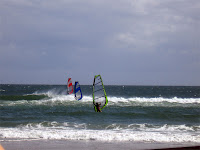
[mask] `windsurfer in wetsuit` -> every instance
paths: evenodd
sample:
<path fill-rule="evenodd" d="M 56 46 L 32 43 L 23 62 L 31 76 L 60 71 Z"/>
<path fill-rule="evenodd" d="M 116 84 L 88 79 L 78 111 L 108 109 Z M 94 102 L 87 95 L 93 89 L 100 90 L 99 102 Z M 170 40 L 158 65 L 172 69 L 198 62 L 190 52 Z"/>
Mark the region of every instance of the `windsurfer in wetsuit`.
<path fill-rule="evenodd" d="M 97 111 L 95 112 L 102 112 L 100 109 L 101 102 L 100 104 L 98 103 L 95 104 Z"/>

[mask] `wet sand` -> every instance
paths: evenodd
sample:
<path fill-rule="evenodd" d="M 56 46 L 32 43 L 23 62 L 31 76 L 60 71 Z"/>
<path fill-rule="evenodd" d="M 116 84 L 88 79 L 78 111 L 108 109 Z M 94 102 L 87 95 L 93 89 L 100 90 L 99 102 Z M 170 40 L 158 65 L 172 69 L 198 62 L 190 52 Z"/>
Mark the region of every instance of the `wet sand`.
<path fill-rule="evenodd" d="M 4 150 L 4 149 L 1 145 L 0 143 L 0 150 Z"/>
<path fill-rule="evenodd" d="M 92 141 L 88 141 L 68 140 L 23 140 L 25 141 L 17 140 L 11 140 L 5 139 L 7 140 L 1 140 L 0 144 L 2 145 L 5 150 L 109 150 L 141 150 L 156 149 L 160 149 L 171 150 L 176 148 L 177 149 L 185 149 L 190 150 L 194 149 L 196 150 L 200 150 L 200 142 L 199 144 L 185 143 L 184 144 L 178 143 L 159 143 L 131 142 L 108 142 Z"/>

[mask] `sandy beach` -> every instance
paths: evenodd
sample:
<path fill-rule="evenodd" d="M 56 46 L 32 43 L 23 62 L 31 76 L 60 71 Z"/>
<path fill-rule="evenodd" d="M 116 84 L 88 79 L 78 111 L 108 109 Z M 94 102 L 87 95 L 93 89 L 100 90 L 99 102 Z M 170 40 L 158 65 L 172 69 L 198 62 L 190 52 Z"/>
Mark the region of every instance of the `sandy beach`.
<path fill-rule="evenodd" d="M 200 149 L 200 144 L 196 144 L 184 143 L 185 144 L 179 143 L 154 143 L 134 142 L 110 142 L 90 141 L 68 140 L 26 140 L 22 141 L 16 140 L 9 140 L 5 139 L 7 140 L 1 140 L 1 144 L 5 150 L 108 150 L 106 149 L 113 150 L 123 150 L 121 149 L 128 150 L 133 150 L 162 149 L 178 148 L 187 149 Z M 191 148 L 186 148 L 186 147 L 190 147 Z"/>

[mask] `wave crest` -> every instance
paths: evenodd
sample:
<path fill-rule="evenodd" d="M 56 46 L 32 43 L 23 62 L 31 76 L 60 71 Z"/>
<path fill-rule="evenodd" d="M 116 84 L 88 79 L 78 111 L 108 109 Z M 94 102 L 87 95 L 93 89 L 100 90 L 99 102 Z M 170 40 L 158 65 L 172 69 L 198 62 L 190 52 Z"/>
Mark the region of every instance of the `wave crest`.
<path fill-rule="evenodd" d="M 111 127 L 107 126 L 105 130 L 99 130 L 87 129 L 87 124 L 75 124 L 77 123 L 72 124 L 67 122 L 63 123 L 53 122 L 41 122 L 43 123 L 33 124 L 22 125 L 15 128 L 1 128 L 0 136 L 3 138 L 34 139 L 55 139 L 78 140 L 87 140 L 110 141 L 127 141 L 158 142 L 189 142 L 198 143 L 200 138 L 200 126 L 175 125 L 166 125 L 168 124 L 163 125 L 141 124 L 130 124 L 124 128 L 120 128 L 120 126 L 116 124 L 112 124 Z M 189 132 L 183 132 L 187 130 Z"/>

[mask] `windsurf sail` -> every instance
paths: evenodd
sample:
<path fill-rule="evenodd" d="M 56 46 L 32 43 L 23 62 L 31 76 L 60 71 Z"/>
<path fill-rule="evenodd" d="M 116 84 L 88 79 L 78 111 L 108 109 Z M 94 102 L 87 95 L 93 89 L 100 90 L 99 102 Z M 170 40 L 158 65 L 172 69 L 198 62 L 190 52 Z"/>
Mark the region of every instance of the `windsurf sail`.
<path fill-rule="evenodd" d="M 72 94 L 73 92 L 73 87 L 71 78 L 68 78 L 67 91 L 68 94 Z"/>
<path fill-rule="evenodd" d="M 93 102 L 95 111 L 97 112 L 97 103 L 99 106 L 100 110 L 101 110 L 107 105 L 108 101 L 106 94 L 106 93 L 103 83 L 102 79 L 100 75 L 96 75 L 94 78 L 93 85 Z"/>
<path fill-rule="evenodd" d="M 76 80 L 74 89 L 75 97 L 76 100 L 81 100 L 82 98 L 82 93 L 79 82 L 77 81 Z"/>

